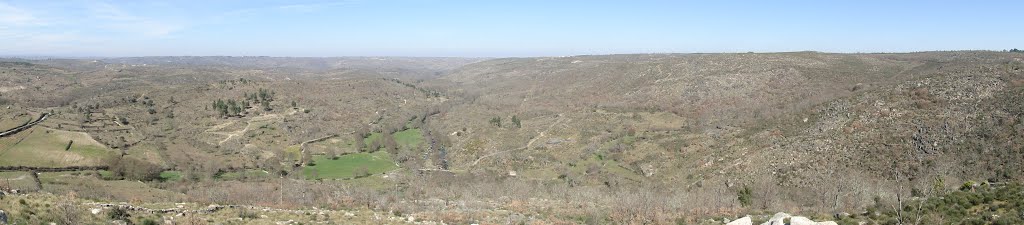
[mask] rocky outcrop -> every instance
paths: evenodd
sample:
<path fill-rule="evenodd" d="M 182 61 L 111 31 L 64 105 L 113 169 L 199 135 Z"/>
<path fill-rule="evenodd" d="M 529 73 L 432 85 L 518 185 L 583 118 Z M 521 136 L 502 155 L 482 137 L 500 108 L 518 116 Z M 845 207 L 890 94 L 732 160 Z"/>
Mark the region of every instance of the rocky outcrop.
<path fill-rule="evenodd" d="M 8 224 L 8 216 L 6 212 L 2 210 L 0 210 L 0 225 L 4 225 Z"/>
<path fill-rule="evenodd" d="M 830 221 L 816 222 L 808 218 L 799 216 L 794 217 L 790 218 L 790 225 L 837 225 L 837 223 L 836 222 Z"/>
<path fill-rule="evenodd" d="M 785 213 L 779 212 L 772 216 L 769 220 L 764 223 L 760 224 L 763 225 L 785 225 L 785 221 L 784 220 L 790 217 L 790 215 Z"/>
<path fill-rule="evenodd" d="M 749 215 L 741 218 L 730 222 L 725 225 L 752 225 L 752 221 Z"/>
<path fill-rule="evenodd" d="M 830 221 L 816 222 L 806 217 L 798 216 L 792 216 L 783 212 L 779 212 L 774 215 L 761 225 L 837 225 L 837 222 Z M 749 216 L 742 218 L 732 222 L 739 222 L 744 219 L 746 219 L 746 223 L 727 223 L 727 225 L 751 224 Z M 786 224 L 787 218 L 789 223 Z"/>

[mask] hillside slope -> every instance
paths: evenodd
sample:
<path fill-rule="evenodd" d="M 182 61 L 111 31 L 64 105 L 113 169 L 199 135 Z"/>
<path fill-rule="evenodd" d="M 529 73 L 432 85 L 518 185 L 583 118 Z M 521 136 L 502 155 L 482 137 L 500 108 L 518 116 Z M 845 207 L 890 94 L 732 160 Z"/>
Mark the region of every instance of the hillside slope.
<path fill-rule="evenodd" d="M 939 177 L 948 185 L 973 179 L 1019 180 L 1022 148 L 1020 100 L 1024 74 L 1021 54 L 988 52 L 938 52 L 903 54 L 835 54 L 802 52 L 763 54 L 705 54 L 627 55 L 500 59 L 468 65 L 433 83 L 465 97 L 464 104 L 452 108 L 435 121 L 440 130 L 453 139 L 452 168 L 469 170 L 512 171 L 542 179 L 559 179 L 586 184 L 611 184 L 674 183 L 706 193 L 719 189 L 732 190 L 741 185 L 756 186 L 761 195 L 786 195 L 775 199 L 832 207 L 836 195 L 843 195 L 851 208 L 869 203 L 872 196 L 887 193 L 898 185 L 925 187 Z M 521 121 L 521 127 L 510 123 L 512 115 Z M 491 123 L 496 117 L 502 119 L 502 126 Z"/>

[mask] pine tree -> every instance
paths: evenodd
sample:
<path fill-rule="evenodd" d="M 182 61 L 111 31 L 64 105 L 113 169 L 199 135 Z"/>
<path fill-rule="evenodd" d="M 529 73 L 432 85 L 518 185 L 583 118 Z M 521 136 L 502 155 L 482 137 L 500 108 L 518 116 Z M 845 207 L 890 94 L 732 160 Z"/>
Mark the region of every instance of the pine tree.
<path fill-rule="evenodd" d="M 517 127 L 515 128 L 521 128 L 521 122 L 514 114 L 511 119 L 512 123 Z"/>

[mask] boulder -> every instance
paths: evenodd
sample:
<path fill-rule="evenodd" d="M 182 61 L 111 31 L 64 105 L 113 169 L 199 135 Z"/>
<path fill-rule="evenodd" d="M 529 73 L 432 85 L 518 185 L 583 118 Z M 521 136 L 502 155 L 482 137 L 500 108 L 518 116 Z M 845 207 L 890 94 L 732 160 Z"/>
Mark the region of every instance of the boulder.
<path fill-rule="evenodd" d="M 725 224 L 727 225 L 752 225 L 752 221 L 750 217 L 749 216 L 745 216 L 745 217 L 740 218 L 728 223 Z"/>
<path fill-rule="evenodd" d="M 0 211 L 0 224 L 6 225 L 7 223 L 8 225 L 8 216 L 5 211 L 1 210 Z"/>
<path fill-rule="evenodd" d="M 779 212 L 772 216 L 769 220 L 764 223 L 760 224 L 763 225 L 785 225 L 785 219 L 792 217 L 790 215 L 785 213 Z"/>
<path fill-rule="evenodd" d="M 652 164 L 644 164 L 640 166 L 641 171 L 644 176 L 647 177 L 653 176 L 657 171 L 657 167 L 656 169 Z"/>
<path fill-rule="evenodd" d="M 805 217 L 797 216 L 790 218 L 790 225 L 817 225 L 816 222 Z"/>
<path fill-rule="evenodd" d="M 832 221 L 830 221 L 816 222 L 805 217 L 795 216 L 797 217 L 792 217 L 790 220 L 790 224 L 793 225 L 837 225 L 837 223 Z"/>

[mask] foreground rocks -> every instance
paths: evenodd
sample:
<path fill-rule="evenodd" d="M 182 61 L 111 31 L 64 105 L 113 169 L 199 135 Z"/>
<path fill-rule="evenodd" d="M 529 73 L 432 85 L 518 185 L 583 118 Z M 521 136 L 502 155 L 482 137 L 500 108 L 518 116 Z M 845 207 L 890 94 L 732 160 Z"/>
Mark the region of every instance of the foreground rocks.
<path fill-rule="evenodd" d="M 734 221 L 728 223 L 725 225 L 752 225 L 752 221 L 750 217 L 748 216 L 744 216 L 746 217 L 743 217 Z"/>
<path fill-rule="evenodd" d="M 816 222 L 806 217 L 798 216 L 791 216 L 790 214 L 779 212 L 774 215 L 761 225 L 839 225 L 833 221 L 828 221 Z M 748 216 L 746 216 L 726 223 L 726 225 L 753 225 L 752 219 Z"/>
<path fill-rule="evenodd" d="M 787 218 L 791 217 L 790 215 L 785 213 L 779 212 L 772 216 L 769 220 L 764 223 L 761 224 L 764 225 L 785 225 L 784 220 Z"/>

